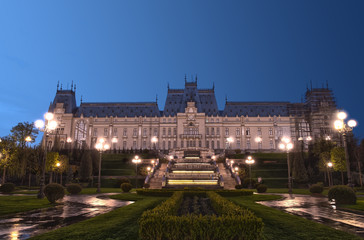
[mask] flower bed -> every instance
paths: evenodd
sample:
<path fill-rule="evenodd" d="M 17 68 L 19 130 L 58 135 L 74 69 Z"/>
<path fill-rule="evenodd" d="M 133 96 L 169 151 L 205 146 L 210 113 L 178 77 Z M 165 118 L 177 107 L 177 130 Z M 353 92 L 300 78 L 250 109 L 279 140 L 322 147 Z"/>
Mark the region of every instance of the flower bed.
<path fill-rule="evenodd" d="M 139 222 L 139 235 L 141 239 L 173 239 L 177 240 L 182 239 L 214 239 L 218 240 L 231 239 L 260 239 L 263 227 L 262 219 L 258 218 L 251 212 L 236 205 L 212 191 L 196 191 L 188 192 L 176 191 L 169 199 L 155 208 L 144 212 Z M 211 206 L 215 214 L 209 214 L 201 215 L 204 213 L 194 214 L 190 214 L 178 216 L 180 208 L 183 202 L 185 196 L 188 197 L 194 196 L 203 197 L 203 194 L 210 199 Z"/>

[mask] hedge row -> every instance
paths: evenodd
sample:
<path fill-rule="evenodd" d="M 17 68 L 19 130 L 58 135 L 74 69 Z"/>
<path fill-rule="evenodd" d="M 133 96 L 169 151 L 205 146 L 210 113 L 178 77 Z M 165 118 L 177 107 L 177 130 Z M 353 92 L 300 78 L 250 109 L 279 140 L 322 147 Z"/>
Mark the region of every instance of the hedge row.
<path fill-rule="evenodd" d="M 241 196 L 248 196 L 253 195 L 253 191 L 251 190 L 247 190 L 243 189 L 239 190 L 219 190 L 199 189 L 137 189 L 136 191 L 138 195 L 153 196 L 162 196 L 167 197 L 172 196 L 174 192 L 186 191 L 186 193 L 189 192 L 196 192 L 200 191 L 207 192 L 211 192 L 209 191 L 215 192 L 222 196 L 226 197 Z"/>
<path fill-rule="evenodd" d="M 176 191 L 173 196 L 160 205 L 153 209 L 144 212 L 139 221 L 139 235 L 141 239 L 149 240 L 162 239 L 172 239 L 176 240 L 189 239 L 189 240 L 198 239 L 223 240 L 228 239 L 257 239 L 261 238 L 263 226 L 263 222 L 248 210 L 244 210 L 212 191 L 207 191 L 207 194 L 211 200 L 211 204 L 219 216 L 213 215 L 190 215 L 176 216 L 183 199 L 184 194 L 191 194 L 187 192 Z"/>

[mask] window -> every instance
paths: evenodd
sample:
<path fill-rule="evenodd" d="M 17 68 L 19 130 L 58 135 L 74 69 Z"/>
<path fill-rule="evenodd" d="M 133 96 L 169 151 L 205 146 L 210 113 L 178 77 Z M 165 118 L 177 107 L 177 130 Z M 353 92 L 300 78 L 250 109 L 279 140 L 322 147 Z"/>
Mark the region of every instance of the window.
<path fill-rule="evenodd" d="M 166 144 L 164 140 L 163 139 L 162 148 L 162 149 L 166 149 Z"/>
<path fill-rule="evenodd" d="M 168 136 L 172 135 L 171 134 L 171 128 L 168 128 Z"/>
<path fill-rule="evenodd" d="M 209 148 L 209 141 L 206 141 L 206 148 Z"/>
<path fill-rule="evenodd" d="M 262 135 L 261 128 L 258 128 L 257 134 L 260 136 Z"/>
<path fill-rule="evenodd" d="M 123 136 L 127 136 L 127 128 L 124 128 L 123 131 Z"/>
<path fill-rule="evenodd" d="M 278 133 L 279 136 L 283 136 L 283 129 L 281 128 L 279 128 Z"/>
<path fill-rule="evenodd" d="M 133 136 L 137 136 L 137 128 L 134 128 L 133 131 Z"/>
<path fill-rule="evenodd" d="M 181 144 L 181 148 L 184 148 L 184 141 L 182 139 Z"/>
<path fill-rule="evenodd" d="M 135 141 L 133 141 L 133 149 L 137 149 L 137 142 Z"/>
<path fill-rule="evenodd" d="M 209 128 L 206 128 L 206 135 L 209 135 Z"/>
<path fill-rule="evenodd" d="M 113 136 L 117 136 L 117 128 L 113 128 Z"/>
<path fill-rule="evenodd" d="M 246 128 L 246 135 L 248 135 L 249 137 L 250 133 L 250 128 Z"/>
<path fill-rule="evenodd" d="M 273 140 L 271 138 L 270 143 L 270 148 L 273 149 L 274 149 Z"/>
<path fill-rule="evenodd" d="M 171 149 L 171 141 L 168 141 L 168 149 Z"/>
<path fill-rule="evenodd" d="M 247 143 L 247 149 L 250 149 L 251 147 L 250 140 L 248 138 Z"/>
<path fill-rule="evenodd" d="M 156 128 L 154 128 L 154 134 L 152 135 L 157 136 L 158 134 L 158 129 Z"/>
<path fill-rule="evenodd" d="M 220 128 L 217 128 L 217 134 L 219 137 L 220 133 Z"/>
<path fill-rule="evenodd" d="M 166 128 L 163 128 L 162 135 L 165 136 L 166 134 Z"/>
<path fill-rule="evenodd" d="M 108 128 L 104 128 L 104 136 L 107 137 L 108 135 Z"/>
<path fill-rule="evenodd" d="M 199 147 L 202 147 L 202 141 L 200 139 L 198 145 L 199 143 Z"/>
<path fill-rule="evenodd" d="M 143 144 L 143 149 L 147 148 L 146 147 L 146 141 L 144 139 Z"/>
<path fill-rule="evenodd" d="M 126 149 L 127 147 L 127 142 L 125 141 L 123 141 L 123 149 Z"/>
<path fill-rule="evenodd" d="M 213 128 L 211 128 L 211 135 L 215 135 L 215 129 Z"/>
<path fill-rule="evenodd" d="M 229 128 L 225 128 L 225 135 L 228 136 L 229 134 Z"/>
<path fill-rule="evenodd" d="M 262 141 L 258 142 L 258 149 L 262 149 L 262 142 L 260 142 Z"/>
<path fill-rule="evenodd" d="M 220 149 L 220 142 L 221 141 L 217 140 L 217 149 Z"/>
<path fill-rule="evenodd" d="M 147 136 L 147 128 L 144 128 L 143 131 L 143 136 Z"/>
<path fill-rule="evenodd" d="M 177 148 L 177 143 L 176 139 L 173 143 L 173 147 L 176 148 Z"/>
<path fill-rule="evenodd" d="M 213 139 L 211 142 L 211 148 L 214 149 L 215 149 L 215 145 Z"/>
<path fill-rule="evenodd" d="M 241 144 L 240 140 L 237 140 L 237 148 L 240 149 L 241 148 Z"/>
<path fill-rule="evenodd" d="M 85 121 L 81 120 L 76 123 L 75 134 L 75 140 L 79 143 L 81 143 L 81 141 L 85 141 L 86 139 L 86 134 L 87 130 L 86 126 Z M 95 127 L 94 132 L 94 136 L 97 136 L 97 130 Z M 96 134 L 95 132 L 96 129 Z"/>
<path fill-rule="evenodd" d="M 269 128 L 269 136 L 272 136 L 273 134 L 273 129 L 271 128 Z"/>
<path fill-rule="evenodd" d="M 173 128 L 173 135 L 176 136 L 177 134 L 177 129 L 175 128 Z"/>
<path fill-rule="evenodd" d="M 236 128 L 236 136 L 240 136 L 240 128 Z"/>

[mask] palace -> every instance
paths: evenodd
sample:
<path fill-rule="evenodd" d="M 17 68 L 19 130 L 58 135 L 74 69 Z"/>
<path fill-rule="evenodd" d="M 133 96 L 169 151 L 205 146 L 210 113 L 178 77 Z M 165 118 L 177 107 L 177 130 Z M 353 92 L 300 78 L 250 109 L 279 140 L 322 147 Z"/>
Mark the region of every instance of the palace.
<path fill-rule="evenodd" d="M 68 139 L 80 145 L 85 144 L 92 148 L 99 138 L 103 138 L 110 144 L 113 149 L 156 149 L 168 151 L 173 150 L 209 149 L 219 153 L 225 149 L 238 149 L 251 152 L 259 151 L 272 152 L 279 151 L 278 144 L 283 136 L 289 137 L 294 141 L 306 142 L 320 138 L 334 137 L 331 123 L 337 110 L 333 93 L 328 87 L 307 89 L 305 95 L 305 101 L 300 103 L 280 102 L 236 102 L 226 101 L 224 108 L 220 110 L 217 105 L 214 86 L 210 89 L 198 89 L 197 80 L 190 82 L 185 80 L 185 89 L 169 89 L 169 85 L 164 110 L 159 109 L 157 102 L 82 102 L 78 107 L 75 96 L 76 87 L 72 84 L 71 89 L 65 90 L 57 88 L 55 97 L 49 108 L 49 112 L 53 112 L 58 123 L 56 134 L 50 134 L 47 145 L 51 147 L 58 135 L 61 146 L 65 147 Z"/>

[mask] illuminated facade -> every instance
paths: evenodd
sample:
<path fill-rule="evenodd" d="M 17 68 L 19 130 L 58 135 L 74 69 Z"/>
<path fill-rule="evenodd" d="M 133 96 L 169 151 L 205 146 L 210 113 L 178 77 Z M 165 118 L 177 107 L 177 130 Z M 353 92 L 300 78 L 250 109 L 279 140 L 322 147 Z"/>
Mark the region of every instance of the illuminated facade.
<path fill-rule="evenodd" d="M 207 89 L 197 89 L 197 81 L 189 82 L 185 80 L 185 89 L 170 89 L 169 87 L 164 109 L 160 110 L 156 102 L 87 103 L 83 102 L 77 107 L 74 86 L 69 90 L 58 89 L 54 100 L 49 107 L 49 111 L 54 113 L 59 126 L 57 132 L 61 145 L 65 146 L 66 141 L 69 137 L 80 146 L 82 144 L 93 147 L 98 138 L 104 138 L 116 149 L 151 149 L 155 148 L 163 150 L 203 148 L 216 150 L 231 149 L 240 149 L 244 151 L 262 151 L 271 152 L 278 151 L 278 144 L 283 136 L 289 137 L 294 141 L 302 140 L 307 142 L 307 137 L 314 139 L 321 137 L 332 136 L 331 121 L 336 110 L 336 106 L 332 92 L 329 88 L 307 89 L 305 102 L 300 103 L 280 102 L 226 102 L 223 110 L 219 110 L 217 104 L 215 96 L 215 88 Z M 48 145 L 54 144 L 54 134 L 49 139 Z"/>

